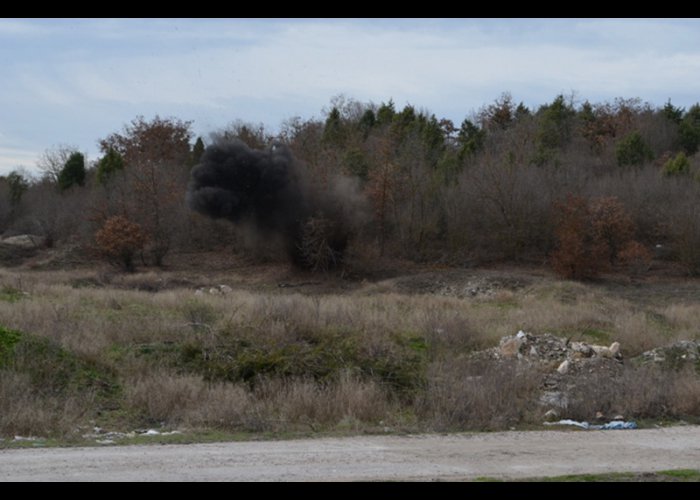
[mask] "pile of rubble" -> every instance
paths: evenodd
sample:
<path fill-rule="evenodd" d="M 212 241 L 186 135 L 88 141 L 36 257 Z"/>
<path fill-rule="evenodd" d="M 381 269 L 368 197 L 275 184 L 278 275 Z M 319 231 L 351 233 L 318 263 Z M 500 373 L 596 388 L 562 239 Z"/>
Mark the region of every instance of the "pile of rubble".
<path fill-rule="evenodd" d="M 541 386 L 540 405 L 551 409 L 552 415 L 558 415 L 558 411 L 568 406 L 571 392 L 581 380 L 581 376 L 602 373 L 613 380 L 622 370 L 622 355 L 619 342 L 615 342 L 608 346 L 597 345 L 563 338 L 547 333 L 538 336 L 520 330 L 516 335 L 503 337 L 498 346 L 475 354 L 476 357 L 494 360 L 516 360 L 531 366 L 542 375 Z"/>
<path fill-rule="evenodd" d="M 634 359 L 644 363 L 652 362 L 657 363 L 669 368 L 680 368 L 689 363 L 693 363 L 700 367 L 700 341 L 681 340 L 669 345 L 656 348 L 645 352 Z"/>
<path fill-rule="evenodd" d="M 603 363 L 608 364 L 618 363 L 622 361 L 619 342 L 615 342 L 608 346 L 595 345 L 584 342 L 574 342 L 548 333 L 537 336 L 520 330 L 516 335 L 503 337 L 497 347 L 485 351 L 486 355 L 494 359 L 516 359 L 542 365 L 545 370 L 555 371 L 561 375 L 590 370 Z"/>
<path fill-rule="evenodd" d="M 597 380 L 605 380 L 613 383 L 623 372 L 623 359 L 620 344 L 614 341 L 610 346 L 598 345 L 580 341 L 574 341 L 547 333 L 540 335 L 535 335 L 522 331 L 514 335 L 503 337 L 498 346 L 474 353 L 474 358 L 496 361 L 514 361 L 528 368 L 525 372 L 530 376 L 540 377 L 539 405 L 546 410 L 545 419 L 556 419 L 581 398 L 581 389 L 585 392 L 587 385 Z M 700 372 L 700 342 L 696 341 L 682 340 L 666 346 L 655 348 L 629 360 L 633 364 L 653 363 L 669 369 L 679 369 L 688 365 L 695 366 Z M 616 415 L 616 420 L 623 420 L 622 415 Z M 604 418 L 602 413 L 595 418 Z"/>

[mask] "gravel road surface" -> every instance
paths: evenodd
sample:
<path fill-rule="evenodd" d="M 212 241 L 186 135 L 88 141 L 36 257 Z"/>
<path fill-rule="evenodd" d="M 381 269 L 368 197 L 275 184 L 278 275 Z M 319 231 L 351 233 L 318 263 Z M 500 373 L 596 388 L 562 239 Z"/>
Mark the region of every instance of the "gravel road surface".
<path fill-rule="evenodd" d="M 0 481 L 339 481 L 372 480 L 466 480 L 482 476 L 510 478 L 586 473 L 649 471 L 679 468 L 700 469 L 700 426 L 680 426 L 661 429 L 610 431 L 517 431 L 495 433 L 302 439 L 287 441 L 261 441 L 174 445 L 153 445 L 39 449 L 0 449 Z"/>

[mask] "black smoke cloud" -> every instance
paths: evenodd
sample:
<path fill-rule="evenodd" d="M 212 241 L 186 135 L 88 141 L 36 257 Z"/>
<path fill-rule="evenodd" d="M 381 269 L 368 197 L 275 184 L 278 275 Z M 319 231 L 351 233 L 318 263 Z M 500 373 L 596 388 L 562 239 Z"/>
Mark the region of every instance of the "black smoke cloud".
<path fill-rule="evenodd" d="M 352 231 L 348 209 L 348 200 L 353 199 L 332 187 L 324 191 L 313 187 L 306 172 L 284 145 L 276 145 L 265 151 L 250 149 L 242 140 L 219 139 L 207 147 L 199 163 L 192 171 L 186 199 L 191 209 L 213 218 L 223 218 L 248 229 L 252 228 L 261 236 L 263 241 L 281 237 L 287 252 L 293 262 L 302 267 L 311 267 L 302 250 L 305 231 L 311 218 L 322 216 L 332 229 L 325 235 L 329 246 L 337 256 L 341 257 Z"/>

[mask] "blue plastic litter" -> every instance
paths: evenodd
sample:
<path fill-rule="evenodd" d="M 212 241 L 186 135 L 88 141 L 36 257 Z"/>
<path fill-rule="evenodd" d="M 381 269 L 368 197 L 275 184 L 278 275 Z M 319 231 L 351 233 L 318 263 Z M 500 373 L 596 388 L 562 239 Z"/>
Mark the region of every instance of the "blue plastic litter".
<path fill-rule="evenodd" d="M 569 425 L 579 427 L 588 430 L 618 430 L 637 429 L 638 427 L 635 421 L 630 421 L 614 420 L 605 424 L 599 425 L 594 425 L 584 421 L 580 422 L 574 420 L 567 419 L 554 422 L 545 422 L 545 425 Z"/>
<path fill-rule="evenodd" d="M 616 420 L 610 422 L 603 425 L 592 425 L 588 428 L 593 429 L 610 430 L 633 429 L 637 429 L 637 424 L 633 421 L 624 421 Z"/>

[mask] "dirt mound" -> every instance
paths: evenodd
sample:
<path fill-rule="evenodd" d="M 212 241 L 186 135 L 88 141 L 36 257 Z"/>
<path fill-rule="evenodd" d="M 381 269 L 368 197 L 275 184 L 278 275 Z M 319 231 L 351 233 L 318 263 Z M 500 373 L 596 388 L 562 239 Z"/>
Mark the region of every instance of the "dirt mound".
<path fill-rule="evenodd" d="M 25 260 L 30 258 L 37 254 L 40 248 L 44 243 L 43 238 L 31 235 L 19 235 L 0 239 L 0 265 L 7 266 L 17 266 L 22 264 Z"/>
<path fill-rule="evenodd" d="M 498 274 L 489 275 L 466 272 L 431 272 L 405 276 L 392 280 L 396 288 L 400 291 L 406 293 L 429 294 L 462 298 L 481 297 L 490 297 L 504 290 L 514 291 L 524 287 L 528 284 L 525 280 Z"/>

